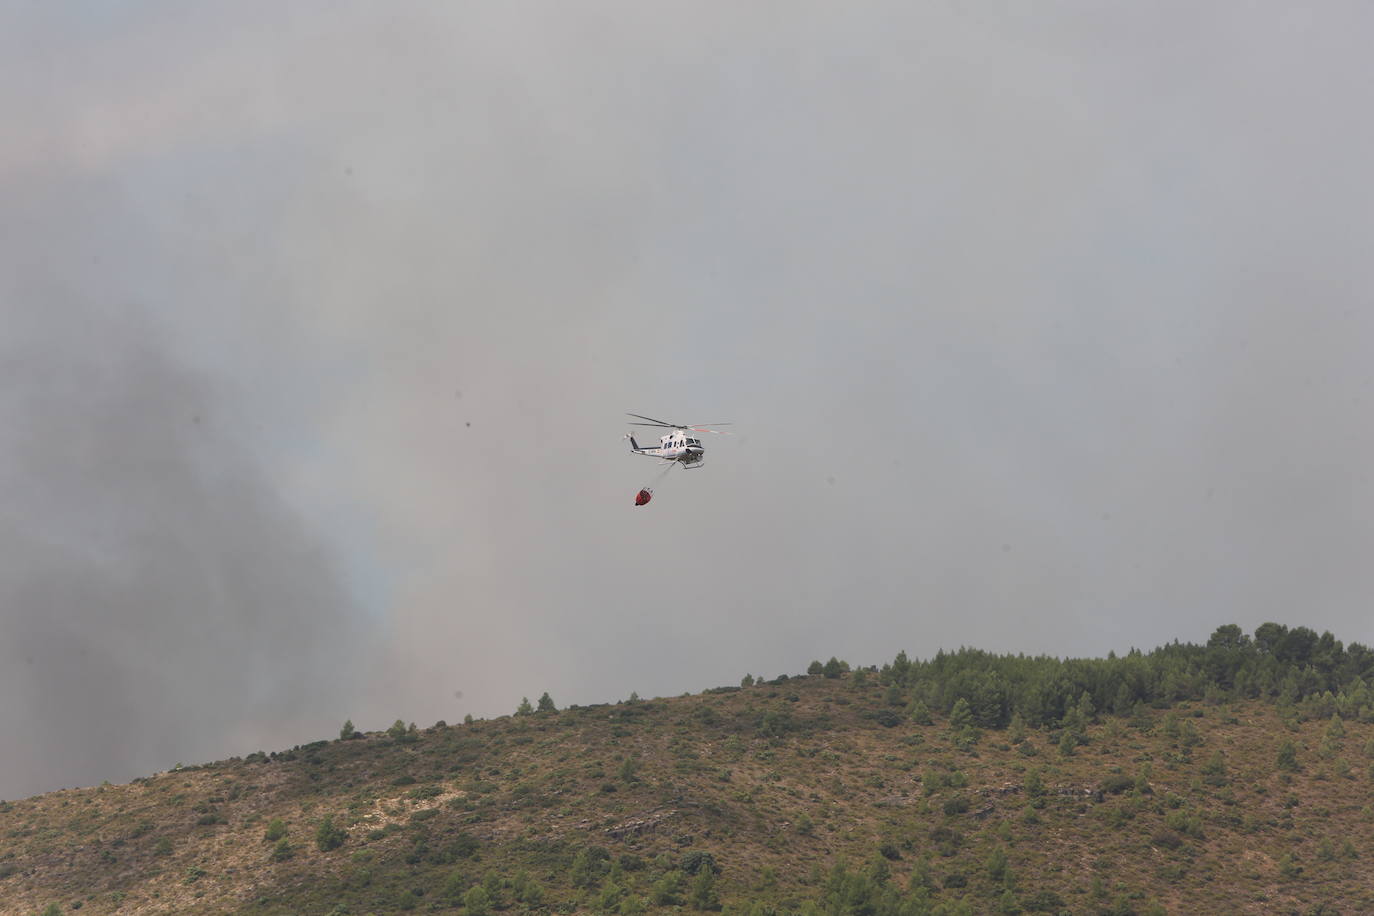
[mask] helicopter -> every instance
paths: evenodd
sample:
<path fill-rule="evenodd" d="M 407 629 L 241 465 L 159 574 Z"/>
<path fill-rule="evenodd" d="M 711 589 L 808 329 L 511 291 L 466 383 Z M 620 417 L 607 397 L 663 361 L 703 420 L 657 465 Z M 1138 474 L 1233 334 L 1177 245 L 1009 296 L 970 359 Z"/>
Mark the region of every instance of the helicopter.
<path fill-rule="evenodd" d="M 670 429 L 669 433 L 661 437 L 659 447 L 640 447 L 632 434 L 627 433 L 626 437 L 630 442 L 632 453 L 657 458 L 670 463 L 679 463 L 684 469 L 699 468 L 703 463 L 705 450 L 699 438 L 692 433 L 705 432 L 721 435 L 730 433 L 710 428 L 706 424 L 696 425 L 670 423 L 631 413 L 626 414 L 648 422 L 633 422 L 627 425 L 646 426 Z M 710 426 L 733 425 L 730 423 L 717 423 Z"/>
<path fill-rule="evenodd" d="M 703 464 L 705 450 L 695 433 L 706 432 L 723 435 L 729 434 L 704 425 L 676 424 L 637 414 L 626 413 L 645 422 L 635 422 L 628 425 L 647 426 L 670 429 L 669 433 L 661 437 L 659 447 L 640 447 L 632 433 L 627 433 L 625 438 L 629 440 L 632 453 L 660 459 L 664 466 L 664 474 L 674 466 L 680 466 L 685 469 L 698 468 Z M 645 486 L 637 493 L 634 506 L 644 506 L 652 499 L 653 487 Z M 732 425 L 728 423 L 718 423 L 713 426 Z M 664 475 L 660 474 L 656 481 Z"/>

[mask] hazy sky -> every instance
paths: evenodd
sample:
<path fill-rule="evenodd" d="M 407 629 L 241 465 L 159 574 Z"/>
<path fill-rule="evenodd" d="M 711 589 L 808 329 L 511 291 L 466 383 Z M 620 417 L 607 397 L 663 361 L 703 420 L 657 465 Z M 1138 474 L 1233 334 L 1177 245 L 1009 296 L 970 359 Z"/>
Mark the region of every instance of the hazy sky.
<path fill-rule="evenodd" d="M 11 3 L 0 6 L 0 728 L 0 798 L 330 737 L 347 716 L 363 729 L 503 714 L 547 689 L 560 705 L 669 694 L 802 669 L 812 657 L 874 663 L 949 647 L 1085 655 L 1206 637 L 1219 623 L 1276 620 L 1374 643 L 1374 308 L 1374 68 L 1369 4 L 834 3 Z M 692 422 L 735 421 L 735 437 L 711 437 L 704 470 L 671 474 L 645 509 L 631 499 L 657 470 L 621 442 L 625 410 Z"/>

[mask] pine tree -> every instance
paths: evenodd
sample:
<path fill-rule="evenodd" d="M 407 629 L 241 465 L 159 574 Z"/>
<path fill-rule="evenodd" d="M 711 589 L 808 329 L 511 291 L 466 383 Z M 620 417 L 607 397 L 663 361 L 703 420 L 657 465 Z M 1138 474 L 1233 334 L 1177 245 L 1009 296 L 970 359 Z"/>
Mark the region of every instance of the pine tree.
<path fill-rule="evenodd" d="M 527 715 L 532 714 L 534 710 L 527 697 L 523 697 L 516 711 L 515 715 Z"/>
<path fill-rule="evenodd" d="M 1078 737 L 1072 729 L 1066 728 L 1062 731 L 1058 747 L 1062 756 L 1067 757 L 1072 756 L 1079 742 Z"/>
<path fill-rule="evenodd" d="M 972 714 L 970 706 L 966 699 L 959 697 L 950 712 L 949 722 L 952 730 L 959 731 L 972 725 Z"/>
<path fill-rule="evenodd" d="M 910 673 L 911 665 L 910 661 L 904 650 L 900 650 L 895 658 L 891 666 L 892 677 L 897 684 L 905 686 Z"/>
<path fill-rule="evenodd" d="M 556 707 L 547 690 L 541 696 L 538 701 L 538 711 L 543 712 L 556 712 Z"/>
<path fill-rule="evenodd" d="M 1027 731 L 1025 722 L 1019 711 L 1014 711 L 1008 729 L 1008 740 L 1013 744 L 1019 744 L 1025 740 L 1027 736 Z"/>
<path fill-rule="evenodd" d="M 1296 748 L 1291 740 L 1285 740 L 1279 747 L 1276 760 L 1276 764 L 1278 769 L 1289 772 L 1296 772 L 1299 768 L 1296 755 Z"/>
<path fill-rule="evenodd" d="M 481 884 L 472 887 L 464 895 L 463 901 L 467 916 L 487 916 L 491 911 L 491 896 Z"/>
<path fill-rule="evenodd" d="M 691 904 L 695 909 L 704 911 L 718 909 L 720 905 L 718 895 L 715 889 L 715 878 L 714 869 L 708 866 L 699 869 L 693 881 L 691 891 Z"/>
<path fill-rule="evenodd" d="M 595 885 L 600 879 L 602 870 L 599 866 L 599 861 L 588 849 L 583 848 L 575 856 L 570 869 L 570 879 L 573 886 L 589 888 Z"/>
<path fill-rule="evenodd" d="M 1085 727 L 1092 722 L 1096 711 L 1090 695 L 1085 689 L 1082 693 L 1078 701 L 1076 709 L 1079 717 Z"/>

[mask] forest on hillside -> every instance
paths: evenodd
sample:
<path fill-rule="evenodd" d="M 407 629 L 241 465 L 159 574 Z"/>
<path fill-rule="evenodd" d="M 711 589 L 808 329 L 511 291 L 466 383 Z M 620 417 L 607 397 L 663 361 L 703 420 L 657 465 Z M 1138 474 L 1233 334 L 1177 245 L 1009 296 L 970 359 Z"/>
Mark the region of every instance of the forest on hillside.
<path fill-rule="evenodd" d="M 1219 626 L 1203 646 L 1180 643 L 1093 660 L 998 654 L 968 649 L 853 668 L 836 658 L 791 675 L 671 697 L 558 708 L 547 693 L 508 716 L 363 733 L 345 721 L 338 738 L 155 774 L 126 785 L 69 790 L 0 805 L 0 912 L 258 913 L 438 911 L 638 914 L 685 909 L 725 916 L 900 916 L 1035 912 L 1126 916 L 1173 912 L 1374 912 L 1374 808 L 1368 801 L 1374 778 L 1374 653 L 1307 628 L 1265 623 L 1248 636 L 1236 625 Z"/>
<path fill-rule="evenodd" d="M 903 650 L 890 664 L 854 672 L 855 677 L 875 676 L 888 691 L 889 704 L 901 697 L 909 714 L 919 721 L 935 711 L 957 723 L 986 728 L 1003 728 L 1018 720 L 1030 727 L 1083 724 L 1098 714 L 1132 715 L 1143 706 L 1162 708 L 1187 699 L 1216 703 L 1237 699 L 1269 699 L 1294 715 L 1327 718 L 1336 713 L 1346 720 L 1374 721 L 1374 650 L 1356 642 L 1346 646 L 1330 633 L 1269 622 L 1259 626 L 1251 637 L 1235 624 L 1218 626 L 1205 645 L 1174 642 L 1145 653 L 1138 650 L 1098 659 L 1063 659 L 1047 656 L 999 655 L 971 648 L 938 652 L 928 660 L 911 660 Z M 811 672 L 835 676 L 849 667 L 832 659 L 828 665 L 812 664 Z"/>

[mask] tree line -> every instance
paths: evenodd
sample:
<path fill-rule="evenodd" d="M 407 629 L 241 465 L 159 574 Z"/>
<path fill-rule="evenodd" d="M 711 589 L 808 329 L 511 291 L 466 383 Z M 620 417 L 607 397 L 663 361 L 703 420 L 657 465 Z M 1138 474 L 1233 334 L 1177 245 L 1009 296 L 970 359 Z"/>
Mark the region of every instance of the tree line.
<path fill-rule="evenodd" d="M 1317 715 L 1374 721 L 1374 651 L 1356 642 L 1346 647 L 1329 633 L 1265 622 L 1248 636 L 1235 623 L 1218 627 L 1205 645 L 1174 642 L 1145 653 L 1135 649 L 1120 657 L 1113 653 L 1102 659 L 1062 659 L 1048 656 L 1000 655 L 966 647 L 953 652 L 940 651 L 928 660 L 912 660 L 904 651 L 877 670 L 877 681 L 889 688 L 890 698 L 949 715 L 962 700 L 975 726 L 990 728 L 1006 727 L 1015 715 L 1031 727 L 1059 725 L 1068 717 L 1097 713 L 1130 714 L 1142 705 L 1162 708 L 1183 700 L 1225 701 L 1241 698 L 1264 698 Z"/>

